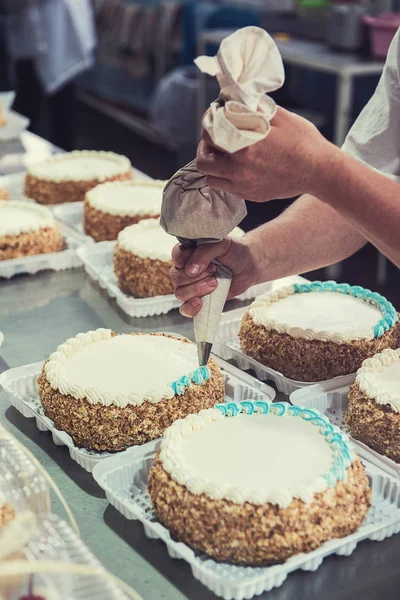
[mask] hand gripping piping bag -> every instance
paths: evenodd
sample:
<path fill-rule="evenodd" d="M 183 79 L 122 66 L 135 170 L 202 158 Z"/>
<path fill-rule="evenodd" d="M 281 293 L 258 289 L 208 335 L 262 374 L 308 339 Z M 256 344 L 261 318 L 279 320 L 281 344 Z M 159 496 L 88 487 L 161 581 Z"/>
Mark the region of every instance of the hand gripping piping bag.
<path fill-rule="evenodd" d="M 203 125 L 216 147 L 228 153 L 234 153 L 262 140 L 269 134 L 271 127 L 270 122 L 276 113 L 276 103 L 266 94 L 282 87 L 284 80 L 284 69 L 279 51 L 274 41 L 265 30 L 255 27 L 245 27 L 223 40 L 217 55 L 213 57 L 203 56 L 195 60 L 197 67 L 204 73 L 217 77 L 221 90 L 218 99 L 212 103 L 203 120 Z M 247 214 L 245 201 L 230 193 L 211 189 L 206 182 L 206 177 L 198 171 L 194 160 L 176 173 L 167 184 L 164 190 L 160 224 L 168 234 L 175 235 L 181 243 L 189 247 L 222 240 L 240 223 Z M 212 294 L 203 298 L 203 307 L 193 321 L 200 365 L 207 364 L 225 302 L 229 291 L 232 275 L 228 268 L 216 262 L 218 286 Z"/>

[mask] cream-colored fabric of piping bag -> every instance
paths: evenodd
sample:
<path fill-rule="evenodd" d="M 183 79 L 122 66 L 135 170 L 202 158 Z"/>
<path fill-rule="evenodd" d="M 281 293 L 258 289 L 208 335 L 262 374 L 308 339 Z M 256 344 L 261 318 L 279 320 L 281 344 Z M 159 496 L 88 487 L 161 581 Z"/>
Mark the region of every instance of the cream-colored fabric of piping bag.
<path fill-rule="evenodd" d="M 234 153 L 260 141 L 269 134 L 271 127 L 270 122 L 277 110 L 275 102 L 265 94 L 280 88 L 284 81 L 284 69 L 279 51 L 274 41 L 265 30 L 255 27 L 247 27 L 236 32 L 223 41 L 216 57 L 201 56 L 194 61 L 202 72 L 217 77 L 221 90 L 219 97 L 210 107 L 203 120 L 203 125 L 216 147 L 228 153 Z M 230 193 L 214 190 L 207 185 L 205 176 L 196 169 L 196 161 L 192 161 L 175 174 L 164 189 L 161 217 L 161 226 L 188 246 L 222 240 L 243 220 L 247 213 L 244 200 Z M 221 314 L 230 288 L 231 275 L 228 269 L 217 263 L 218 288 L 203 300 L 202 309 L 194 320 L 196 342 L 206 341 L 213 343 Z"/>

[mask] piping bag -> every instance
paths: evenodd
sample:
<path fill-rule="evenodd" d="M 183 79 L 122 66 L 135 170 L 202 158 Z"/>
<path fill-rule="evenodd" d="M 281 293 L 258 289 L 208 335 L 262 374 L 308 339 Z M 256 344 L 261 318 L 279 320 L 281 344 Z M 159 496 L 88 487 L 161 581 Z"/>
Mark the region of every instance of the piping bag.
<path fill-rule="evenodd" d="M 272 128 L 270 122 L 276 113 L 277 108 L 275 102 L 265 94 L 281 87 L 284 81 L 284 69 L 279 51 L 273 39 L 265 30 L 255 27 L 247 27 L 237 31 L 222 42 L 216 57 L 201 56 L 194 61 L 203 73 L 217 77 L 221 90 L 218 99 L 212 103 L 203 120 L 203 125 L 217 148 L 231 154 L 250 146 L 266 138 Z M 230 193 L 212 189 L 207 185 L 206 176 L 198 171 L 194 160 L 176 173 L 164 188 L 160 223 L 166 232 L 176 237 L 181 244 L 193 248 L 201 244 L 219 241 L 226 237 L 247 215 L 245 200 Z M 232 278 L 231 270 L 215 260 L 218 287 L 209 295 L 202 299 L 202 308 L 194 320 L 194 329 L 200 367 L 207 365 Z"/>

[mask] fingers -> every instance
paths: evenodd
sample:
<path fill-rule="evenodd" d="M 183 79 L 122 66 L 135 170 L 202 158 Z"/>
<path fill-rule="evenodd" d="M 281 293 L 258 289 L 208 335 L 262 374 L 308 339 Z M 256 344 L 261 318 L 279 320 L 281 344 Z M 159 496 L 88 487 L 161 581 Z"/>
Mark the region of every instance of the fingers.
<path fill-rule="evenodd" d="M 231 172 L 231 158 L 229 154 L 219 152 L 212 146 L 202 140 L 199 144 L 197 154 L 197 168 L 203 173 L 207 175 L 211 175 L 225 179 L 229 179 Z"/>
<path fill-rule="evenodd" d="M 216 264 L 211 263 L 206 270 L 196 277 L 192 275 L 187 275 L 184 269 L 177 269 L 176 267 L 172 267 L 170 273 L 170 278 L 175 288 L 181 286 L 188 285 L 212 275 L 216 273 Z"/>
<path fill-rule="evenodd" d="M 177 299 L 183 302 L 187 302 L 196 298 L 200 298 L 209 294 L 215 290 L 218 284 L 216 278 L 212 276 L 210 276 L 203 279 L 195 282 L 188 285 L 180 286 L 175 289 L 175 295 Z"/>
<path fill-rule="evenodd" d="M 200 298 L 195 298 L 190 301 L 183 304 L 180 308 L 180 312 L 184 317 L 191 318 L 195 317 L 200 310 L 202 306 L 202 302 Z"/>
<path fill-rule="evenodd" d="M 232 192 L 234 187 L 233 182 L 227 179 L 225 179 L 213 176 L 207 175 L 206 180 L 207 185 L 211 188 L 215 190 L 219 190 L 228 192 Z"/>
<path fill-rule="evenodd" d="M 178 243 L 172 250 L 172 261 L 174 265 L 177 269 L 184 269 L 189 259 L 193 252 L 193 248 L 188 248 Z"/>
<path fill-rule="evenodd" d="M 232 242 L 232 238 L 226 238 L 218 243 L 203 244 L 196 248 L 193 252 L 185 266 L 185 273 L 190 276 L 197 277 L 205 271 L 213 260 L 223 256 L 230 249 Z"/>

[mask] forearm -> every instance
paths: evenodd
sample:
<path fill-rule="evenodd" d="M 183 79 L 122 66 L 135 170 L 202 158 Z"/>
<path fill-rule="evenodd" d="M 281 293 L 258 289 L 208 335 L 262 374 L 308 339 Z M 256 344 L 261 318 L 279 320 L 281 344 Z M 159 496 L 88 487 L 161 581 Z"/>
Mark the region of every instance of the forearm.
<path fill-rule="evenodd" d="M 327 206 L 333 208 L 364 236 L 369 241 L 398 266 L 400 266 L 400 185 L 377 172 L 336 148 L 331 154 L 331 158 L 326 167 L 317 177 L 317 182 L 315 188 L 319 198 Z"/>
<path fill-rule="evenodd" d="M 333 264 L 351 255 L 362 247 L 366 242 L 365 238 L 350 224 L 328 205 L 309 195 L 304 195 L 280 216 L 272 221 L 247 234 L 246 238 L 254 255 L 257 266 L 257 278 L 258 282 L 280 278 L 313 270 Z"/>

